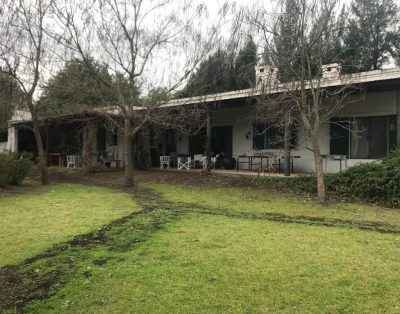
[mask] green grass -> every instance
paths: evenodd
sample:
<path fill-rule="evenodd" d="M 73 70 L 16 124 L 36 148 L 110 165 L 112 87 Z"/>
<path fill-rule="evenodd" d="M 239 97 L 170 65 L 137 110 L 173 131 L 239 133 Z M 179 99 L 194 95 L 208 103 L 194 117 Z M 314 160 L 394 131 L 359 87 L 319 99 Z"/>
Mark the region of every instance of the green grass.
<path fill-rule="evenodd" d="M 6 196 L 0 198 L 0 267 L 9 264 L 14 264 L 43 252 L 54 244 L 68 240 L 77 235 L 89 232 L 113 220 L 140 209 L 127 194 L 118 192 L 103 188 L 69 184 L 52 185 L 36 194 Z"/>
<path fill-rule="evenodd" d="M 400 253 L 400 242 L 397 236 L 347 229 L 309 226 L 191 214 L 176 222 L 169 223 L 166 229 L 156 234 L 134 250 L 122 254 L 124 261 L 114 261 L 103 267 L 94 267 L 89 263 L 83 263 L 81 273 L 90 268 L 92 277 L 76 276 L 55 296 L 47 302 L 32 305 L 27 312 L 36 313 L 200 313 L 322 313 L 351 312 L 366 313 L 395 313 L 399 311 Z"/>
<path fill-rule="evenodd" d="M 23 309 L 30 313 L 290 313 L 400 313 L 400 258 L 399 211 L 359 204 L 330 204 L 323 207 L 311 200 L 282 195 L 266 191 L 236 188 L 200 187 L 152 184 L 141 185 L 158 193 L 159 199 L 147 191 L 134 190 L 135 205 L 126 194 L 104 189 L 70 185 L 52 186 L 49 191 L 41 195 L 17 196 L 0 199 L 0 204 L 6 200 L 10 203 L 25 202 L 27 211 L 40 212 L 40 207 L 32 208 L 32 203 L 59 204 L 56 196 L 67 189 L 75 190 L 75 206 L 84 211 L 94 203 L 96 193 L 101 192 L 98 207 L 110 203 L 113 208 L 120 207 L 120 216 L 142 207 L 142 212 L 99 233 L 102 237 L 91 236 L 86 243 L 71 245 L 67 250 L 55 247 L 54 254 L 21 267 L 16 274 L 24 280 L 14 280 L 3 298 L 0 284 L 0 308 L 16 295 L 23 297 L 34 295 L 38 291 L 30 288 L 45 282 L 56 270 L 60 274 L 50 286 Z M 392 227 L 389 233 L 361 230 L 362 222 L 373 222 Z M 356 223 L 350 227 L 339 223 L 329 226 L 314 224 L 315 217 L 350 221 Z M 292 223 L 287 220 L 272 221 L 268 213 L 293 217 Z M 12 313 L 22 309 L 7 306 L 3 308 Z M 77 219 L 77 226 L 87 221 Z M 94 219 L 93 210 L 86 216 Z M 124 212 L 125 204 L 131 209 Z M 19 291 L 18 285 L 26 286 Z M 75 208 L 65 212 L 79 211 Z"/>
<path fill-rule="evenodd" d="M 364 204 L 348 203 L 337 203 L 326 205 L 322 205 L 311 199 L 280 194 L 272 191 L 258 189 L 230 188 L 187 187 L 148 183 L 142 185 L 151 188 L 158 192 L 167 200 L 175 203 L 179 202 L 187 204 L 200 204 L 217 209 L 221 209 L 239 213 L 241 212 L 280 214 L 291 216 L 322 217 L 333 219 L 349 220 L 356 222 L 369 222 L 393 225 L 400 229 L 400 210 L 381 207 Z"/>

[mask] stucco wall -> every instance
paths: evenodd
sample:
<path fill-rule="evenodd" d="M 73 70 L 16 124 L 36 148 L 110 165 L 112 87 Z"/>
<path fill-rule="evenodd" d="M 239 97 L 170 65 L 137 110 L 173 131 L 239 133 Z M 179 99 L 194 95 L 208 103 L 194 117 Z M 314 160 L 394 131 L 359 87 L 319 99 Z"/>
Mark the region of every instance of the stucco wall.
<path fill-rule="evenodd" d="M 234 156 L 241 155 L 249 153 L 253 151 L 253 132 L 251 123 L 249 118 L 252 116 L 253 110 L 251 107 L 245 107 L 239 108 L 235 107 L 237 108 L 232 108 L 220 110 L 214 113 L 212 117 L 212 126 L 232 126 L 233 138 L 233 147 L 232 151 Z"/>

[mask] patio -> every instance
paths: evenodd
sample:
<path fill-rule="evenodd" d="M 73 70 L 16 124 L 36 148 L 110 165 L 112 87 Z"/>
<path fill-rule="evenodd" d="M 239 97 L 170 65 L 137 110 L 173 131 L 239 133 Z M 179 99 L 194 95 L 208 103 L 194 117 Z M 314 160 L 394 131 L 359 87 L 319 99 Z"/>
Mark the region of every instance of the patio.
<path fill-rule="evenodd" d="M 284 160 L 285 158 L 283 154 L 275 153 L 268 154 L 259 154 L 230 157 L 224 157 L 224 154 L 211 157 L 211 168 L 213 172 L 223 174 L 257 176 L 284 176 L 285 170 Z M 159 159 L 159 169 L 164 170 L 199 172 L 203 172 L 207 167 L 207 156 L 200 154 L 194 155 L 191 158 L 190 154 L 181 154 L 171 153 L 170 155 L 160 156 Z M 289 169 L 289 174 L 295 174 L 295 161 L 301 158 L 301 156 L 289 156 L 289 161 L 288 165 Z"/>
<path fill-rule="evenodd" d="M 285 177 L 284 173 L 270 172 L 262 172 L 242 170 L 238 170 L 234 169 L 230 170 L 222 169 L 212 169 L 211 173 L 215 175 L 235 177 L 259 177 L 257 176 L 266 177 Z M 180 172 L 180 173 L 184 172 L 202 175 L 203 170 L 198 168 L 194 169 L 193 168 L 186 170 L 178 170 L 178 168 L 174 167 L 167 168 L 161 169 L 158 167 L 153 167 L 149 170 L 160 172 Z M 294 177 L 308 175 L 303 173 L 291 173 L 291 176 Z M 289 176 L 285 178 L 290 178 Z"/>

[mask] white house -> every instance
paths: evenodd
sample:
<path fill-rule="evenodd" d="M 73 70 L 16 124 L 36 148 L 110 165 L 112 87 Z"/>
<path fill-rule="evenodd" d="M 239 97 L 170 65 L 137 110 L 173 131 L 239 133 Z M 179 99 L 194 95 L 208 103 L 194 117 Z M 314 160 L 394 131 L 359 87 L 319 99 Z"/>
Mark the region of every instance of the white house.
<path fill-rule="evenodd" d="M 400 147 L 400 67 L 340 76 L 340 65 L 326 65 L 324 69 L 324 76 L 320 83 L 327 88 L 349 82 L 361 86 L 365 91 L 362 96 L 354 96 L 354 100 L 339 113 L 340 122 L 333 120 L 334 123 L 325 123 L 320 131 L 320 139 L 321 153 L 326 156 L 324 167 L 327 172 L 337 172 L 347 166 L 351 166 L 363 162 L 369 162 L 387 156 L 391 150 Z M 276 69 L 266 66 L 262 67 L 258 66 L 256 70 L 258 83 L 256 88 L 170 101 L 166 106 L 184 106 L 190 104 L 206 104 L 213 108 L 211 119 L 212 133 L 212 151 L 217 154 L 222 152 L 226 155 L 235 157 L 260 155 L 273 153 L 278 154 L 283 151 L 283 144 L 271 141 L 269 137 L 274 137 L 277 131 L 272 129 L 262 135 L 254 133 L 254 126 L 250 121 L 255 109 L 251 101 L 264 93 L 279 93 L 286 89 L 285 84 L 280 84 L 276 79 Z M 141 147 L 150 153 L 154 165 L 159 161 L 159 156 L 174 154 L 186 154 L 191 156 L 204 153 L 204 134 L 190 135 L 171 130 L 149 131 L 140 139 Z M 314 172 L 313 156 L 309 143 L 303 134 L 298 133 L 291 155 L 298 157 L 294 161 L 294 172 Z M 27 134 L 20 130 L 27 119 L 13 119 L 9 124 L 7 143 L 0 135 L 0 150 L 6 148 L 16 151 L 25 149 L 29 141 L 20 139 Z M 123 146 L 121 138 L 116 132 L 98 129 L 98 146 L 105 150 L 112 151 L 113 157 L 123 162 Z M 271 81 L 274 86 L 267 91 L 262 87 L 265 80 Z M 65 130 L 76 127 L 76 125 L 65 126 Z M 246 169 L 248 164 L 240 164 L 240 168 Z M 57 131 L 53 129 L 48 136 Z M 341 127 L 347 123 L 347 127 Z"/>

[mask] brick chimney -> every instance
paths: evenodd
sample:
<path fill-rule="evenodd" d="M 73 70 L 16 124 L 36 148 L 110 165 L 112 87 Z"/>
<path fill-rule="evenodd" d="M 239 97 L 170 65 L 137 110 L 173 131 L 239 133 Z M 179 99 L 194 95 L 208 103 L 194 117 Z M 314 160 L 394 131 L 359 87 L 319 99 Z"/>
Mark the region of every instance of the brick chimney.
<path fill-rule="evenodd" d="M 273 67 L 269 65 L 257 65 L 259 66 L 255 66 L 256 78 L 256 86 L 258 87 L 262 87 L 266 85 L 275 85 L 278 81 L 277 79 L 278 69 Z"/>
<path fill-rule="evenodd" d="M 341 64 L 337 63 L 332 63 L 334 64 L 323 65 L 322 68 L 322 75 L 324 79 L 340 78 L 342 68 Z"/>

